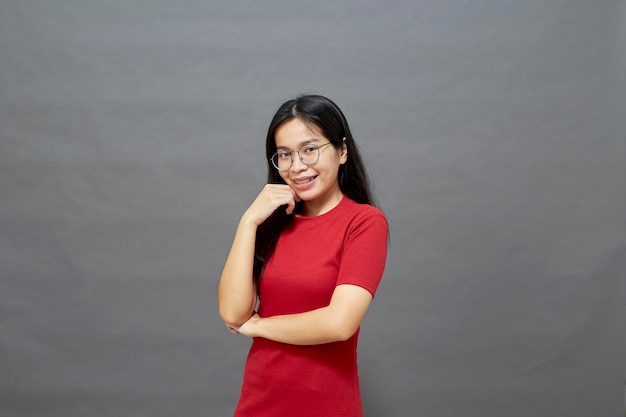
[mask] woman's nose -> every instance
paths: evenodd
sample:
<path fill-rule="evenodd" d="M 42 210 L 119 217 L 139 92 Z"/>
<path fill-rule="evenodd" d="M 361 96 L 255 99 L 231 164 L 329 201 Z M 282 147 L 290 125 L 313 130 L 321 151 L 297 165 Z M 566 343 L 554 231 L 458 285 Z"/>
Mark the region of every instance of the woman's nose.
<path fill-rule="evenodd" d="M 297 154 L 293 157 L 291 169 L 294 171 L 301 171 L 307 169 L 308 166 L 302 162 L 299 155 L 296 153 Z"/>

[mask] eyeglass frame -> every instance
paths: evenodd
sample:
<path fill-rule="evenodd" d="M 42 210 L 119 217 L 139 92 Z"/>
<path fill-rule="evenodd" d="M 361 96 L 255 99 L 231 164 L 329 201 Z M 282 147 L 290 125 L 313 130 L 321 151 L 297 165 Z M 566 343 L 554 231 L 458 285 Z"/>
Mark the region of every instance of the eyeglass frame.
<path fill-rule="evenodd" d="M 293 153 L 297 153 L 300 160 L 303 164 L 308 166 L 316 164 L 319 160 L 321 155 L 321 151 L 320 150 L 322 147 L 333 143 L 334 142 L 328 142 L 321 145 L 310 144 L 312 143 L 302 145 L 298 150 L 288 152 L 291 160 L 289 167 L 282 169 L 277 166 L 277 161 L 275 164 L 274 159 L 279 153 L 278 151 L 272 155 L 272 156 L 269 160 L 275 169 L 281 172 L 289 171 L 293 165 L 294 158 L 293 157 Z M 300 150 L 306 147 L 312 147 L 310 146 L 316 147 L 318 154 L 316 159 L 313 163 L 308 163 L 304 162 L 303 158 L 300 154 Z M 282 152 L 286 152 L 288 151 L 279 151 Z"/>

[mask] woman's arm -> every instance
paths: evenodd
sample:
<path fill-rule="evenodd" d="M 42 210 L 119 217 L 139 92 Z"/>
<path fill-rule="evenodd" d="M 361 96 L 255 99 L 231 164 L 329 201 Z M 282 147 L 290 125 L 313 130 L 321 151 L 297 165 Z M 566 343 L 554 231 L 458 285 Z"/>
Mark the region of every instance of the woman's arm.
<path fill-rule="evenodd" d="M 262 318 L 256 314 L 240 327 L 235 327 L 231 329 L 249 337 L 261 337 L 279 342 L 297 345 L 310 345 L 327 343 L 346 340 L 353 336 L 359 327 L 373 298 L 372 294 L 367 290 L 357 285 L 343 284 L 337 286 L 334 291 L 329 305 L 325 307 L 303 313 Z"/>
<path fill-rule="evenodd" d="M 298 345 L 311 345 L 348 340 L 357 330 L 368 309 L 384 271 L 387 253 L 388 231 L 387 221 L 382 213 L 370 211 L 354 220 L 343 247 L 337 282 L 328 305 L 317 309 L 297 314 L 280 315 L 263 318 L 255 314 L 249 320 L 239 327 L 232 327 L 231 331 L 254 337 L 263 337 L 274 341 Z"/>
<path fill-rule="evenodd" d="M 235 326 L 245 322 L 253 314 L 256 303 L 256 290 L 253 279 L 253 269 L 254 251 L 257 226 L 242 218 L 239 223 L 231 249 L 222 272 L 218 288 L 219 315 L 226 324 Z"/>
<path fill-rule="evenodd" d="M 291 213 L 295 207 L 296 195 L 287 185 L 277 184 L 267 184 L 241 218 L 231 248 L 221 275 L 218 290 L 219 313 L 229 329 L 242 325 L 253 315 L 257 297 L 253 276 L 254 254 L 257 228 L 280 206 L 287 205 L 287 213 Z"/>

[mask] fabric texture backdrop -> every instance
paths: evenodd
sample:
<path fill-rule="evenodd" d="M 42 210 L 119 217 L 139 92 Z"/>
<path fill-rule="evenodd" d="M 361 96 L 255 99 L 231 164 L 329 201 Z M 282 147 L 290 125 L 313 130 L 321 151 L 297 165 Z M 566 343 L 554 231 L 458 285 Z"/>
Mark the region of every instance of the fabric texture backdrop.
<path fill-rule="evenodd" d="M 367 160 L 381 208 L 388 214 L 391 231 L 389 266 L 363 326 L 359 354 L 366 416 L 483 416 L 618 417 L 624 413 L 625 126 L 626 10 L 625 1 L 553 0 L 398 1 L 274 2 L 23 0 L 0 3 L 0 415 L 4 417 L 133 416 L 229 416 L 237 400 L 249 339 L 228 334 L 217 314 L 216 286 L 238 219 L 265 182 L 264 135 L 278 104 L 304 91 L 325 94 L 342 106 Z"/>

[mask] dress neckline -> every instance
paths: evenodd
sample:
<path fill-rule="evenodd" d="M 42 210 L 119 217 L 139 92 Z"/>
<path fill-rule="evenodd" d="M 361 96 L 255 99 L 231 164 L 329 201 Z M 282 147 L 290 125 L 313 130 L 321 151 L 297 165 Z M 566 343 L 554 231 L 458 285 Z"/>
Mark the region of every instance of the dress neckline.
<path fill-rule="evenodd" d="M 332 208 L 326 212 L 319 215 L 312 216 L 308 216 L 296 215 L 294 217 L 296 222 L 301 223 L 309 223 L 318 221 L 323 220 L 327 218 L 332 216 L 339 211 L 341 207 L 345 205 L 350 199 L 345 195 L 343 195 L 340 201 Z"/>

